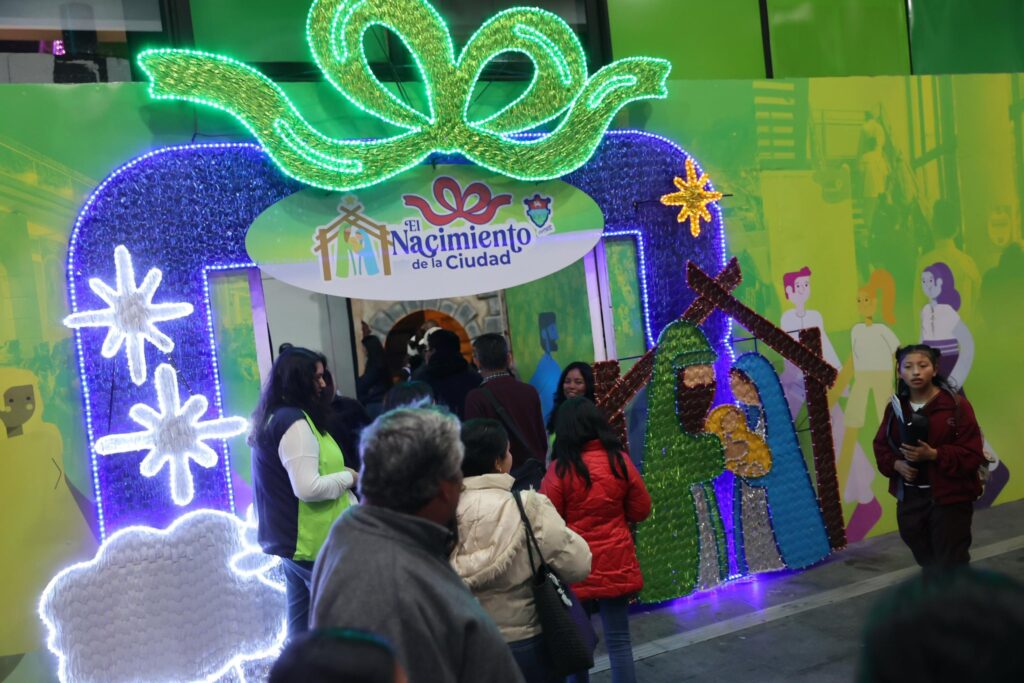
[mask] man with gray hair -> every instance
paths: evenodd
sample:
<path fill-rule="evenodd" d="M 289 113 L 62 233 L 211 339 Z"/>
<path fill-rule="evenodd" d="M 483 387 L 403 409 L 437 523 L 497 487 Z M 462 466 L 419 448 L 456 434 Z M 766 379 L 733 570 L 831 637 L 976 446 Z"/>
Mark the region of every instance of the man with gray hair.
<path fill-rule="evenodd" d="M 360 447 L 363 460 L 358 483 L 364 504 L 348 509 L 334 525 L 313 569 L 311 596 L 311 627 L 316 628 L 344 628 L 368 631 L 385 637 L 394 647 L 412 683 L 522 683 L 521 674 L 502 635 L 449 564 L 449 553 L 454 545 L 455 515 L 462 487 L 461 465 L 463 453 L 458 419 L 442 410 L 403 408 L 383 414 L 363 432 Z"/>

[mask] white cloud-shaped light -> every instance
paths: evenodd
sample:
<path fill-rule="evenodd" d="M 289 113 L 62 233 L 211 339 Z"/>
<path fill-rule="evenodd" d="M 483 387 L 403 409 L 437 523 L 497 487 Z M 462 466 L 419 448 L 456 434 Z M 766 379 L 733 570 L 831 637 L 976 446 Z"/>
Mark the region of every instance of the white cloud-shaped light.
<path fill-rule="evenodd" d="M 226 677 L 242 682 L 251 664 L 278 655 L 286 634 L 286 603 L 284 583 L 267 573 L 238 573 L 232 559 L 259 551 L 246 545 L 247 525 L 230 513 L 202 509 L 183 515 L 164 531 L 141 526 L 122 529 L 107 539 L 93 560 L 71 566 L 52 579 L 40 599 L 39 614 L 48 631 L 47 646 L 59 658 L 59 677 L 62 683 L 73 681 L 101 681 L 105 683 L 202 681 L 210 683 Z"/>
<path fill-rule="evenodd" d="M 208 408 L 208 400 L 202 395 L 190 396 L 182 406 L 179 397 L 177 373 L 169 364 L 160 364 L 154 374 L 159 412 L 145 404 L 134 404 L 128 414 L 136 422 L 145 427 L 146 431 L 107 435 L 95 441 L 95 451 L 102 455 L 150 450 L 140 464 L 140 473 L 146 477 L 153 477 L 167 464 L 169 469 L 172 500 L 179 506 L 187 505 L 194 498 L 194 482 L 190 467 L 190 460 L 205 468 L 213 467 L 218 461 L 218 454 L 203 442 L 210 439 L 224 439 L 239 435 L 247 429 L 248 422 L 239 416 L 200 421 Z"/>
<path fill-rule="evenodd" d="M 131 254 L 123 244 L 115 247 L 116 290 L 97 278 L 91 278 L 88 283 L 93 292 L 109 305 L 107 309 L 79 312 L 67 316 L 63 322 L 65 326 L 76 329 L 86 327 L 109 327 L 101 349 L 104 358 L 113 358 L 124 343 L 131 380 L 140 386 L 146 379 L 145 341 L 149 342 L 166 354 L 173 350 L 174 342 L 156 327 L 156 323 L 186 317 L 194 311 L 190 303 L 153 303 L 152 299 L 162 280 L 162 271 L 152 267 L 137 287 Z"/>

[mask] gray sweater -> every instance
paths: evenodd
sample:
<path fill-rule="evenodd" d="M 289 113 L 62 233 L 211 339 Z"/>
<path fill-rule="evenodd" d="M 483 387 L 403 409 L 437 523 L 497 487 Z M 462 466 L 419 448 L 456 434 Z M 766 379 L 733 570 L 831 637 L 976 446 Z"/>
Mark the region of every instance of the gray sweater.
<path fill-rule="evenodd" d="M 311 595 L 311 624 L 313 628 L 335 627 L 361 629 L 381 635 L 392 643 L 412 683 L 523 683 L 522 676 L 500 632 L 449 564 L 447 553 L 449 530 L 424 519 L 374 506 L 363 505 L 350 508 L 336 521 L 314 567 Z"/>

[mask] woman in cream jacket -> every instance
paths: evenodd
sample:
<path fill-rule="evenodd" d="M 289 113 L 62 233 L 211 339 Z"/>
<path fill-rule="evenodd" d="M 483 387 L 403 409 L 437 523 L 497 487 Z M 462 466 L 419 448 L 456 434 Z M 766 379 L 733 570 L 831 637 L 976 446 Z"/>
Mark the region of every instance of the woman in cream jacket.
<path fill-rule="evenodd" d="M 511 493 L 513 479 L 509 473 L 512 461 L 507 433 L 499 421 L 488 419 L 473 419 L 462 424 L 462 440 L 466 450 L 463 464 L 464 486 L 457 512 L 459 541 L 451 557 L 452 565 L 498 626 L 509 645 L 527 683 L 551 683 L 562 680 L 550 673 L 539 621 L 534 606 L 530 582 L 533 573 L 527 548 L 525 530 L 518 507 Z M 549 500 L 535 491 L 524 491 L 521 498 L 544 559 L 567 583 L 583 581 L 590 572 L 591 552 L 582 537 L 570 530 Z"/>

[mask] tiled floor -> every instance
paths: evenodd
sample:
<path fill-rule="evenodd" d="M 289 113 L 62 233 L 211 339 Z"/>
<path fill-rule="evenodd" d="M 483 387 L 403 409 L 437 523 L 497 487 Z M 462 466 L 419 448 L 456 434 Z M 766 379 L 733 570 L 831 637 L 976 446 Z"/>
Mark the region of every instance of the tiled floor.
<path fill-rule="evenodd" d="M 635 611 L 631 626 L 638 678 L 642 683 L 693 681 L 823 683 L 854 681 L 860 649 L 860 636 L 867 614 L 885 590 L 917 572 L 909 552 L 895 533 L 857 543 L 833 555 L 827 562 L 805 572 L 762 575 L 656 608 Z M 972 553 L 978 566 L 998 571 L 1024 581 L 1024 500 L 976 513 Z M 595 683 L 611 683 L 606 657 L 599 657 L 591 680 Z"/>

